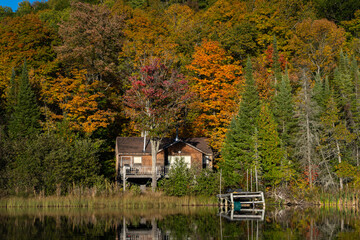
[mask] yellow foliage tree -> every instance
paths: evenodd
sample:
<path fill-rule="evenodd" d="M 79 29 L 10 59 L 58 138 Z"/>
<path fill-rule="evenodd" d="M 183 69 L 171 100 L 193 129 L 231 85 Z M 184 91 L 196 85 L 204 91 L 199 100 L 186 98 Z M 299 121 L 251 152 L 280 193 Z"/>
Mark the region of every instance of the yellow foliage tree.
<path fill-rule="evenodd" d="M 138 8 L 133 10 L 133 11 L 126 20 L 126 27 L 124 31 L 126 38 L 124 45 L 124 52 L 120 54 L 120 58 L 130 58 L 133 62 L 135 68 L 147 64 L 145 61 L 150 58 L 148 56 L 160 58 L 164 62 L 169 59 L 176 61 L 175 48 L 176 44 L 168 38 L 170 34 L 167 28 L 167 24 L 165 21 L 161 21 L 161 16 L 152 16 L 156 13 L 150 12 L 146 12 Z"/>
<path fill-rule="evenodd" d="M 335 23 L 325 19 L 317 20 L 307 19 L 297 25 L 294 35 L 290 42 L 290 47 L 295 53 L 299 64 L 305 66 L 313 72 L 315 72 L 319 75 L 323 75 L 329 73 L 335 66 L 335 59 L 338 55 L 345 42 L 345 32 L 343 28 L 337 27 Z"/>

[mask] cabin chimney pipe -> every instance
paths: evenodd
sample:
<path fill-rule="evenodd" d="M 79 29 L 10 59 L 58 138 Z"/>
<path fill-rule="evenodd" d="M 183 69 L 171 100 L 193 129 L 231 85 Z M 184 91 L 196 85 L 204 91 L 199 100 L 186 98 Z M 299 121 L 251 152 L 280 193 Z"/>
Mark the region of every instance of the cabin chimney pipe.
<path fill-rule="evenodd" d="M 146 131 L 144 131 L 144 139 L 143 148 L 143 152 L 147 151 L 146 150 Z"/>
<path fill-rule="evenodd" d="M 178 125 L 176 128 L 176 135 L 175 142 L 179 141 L 178 134 Z"/>

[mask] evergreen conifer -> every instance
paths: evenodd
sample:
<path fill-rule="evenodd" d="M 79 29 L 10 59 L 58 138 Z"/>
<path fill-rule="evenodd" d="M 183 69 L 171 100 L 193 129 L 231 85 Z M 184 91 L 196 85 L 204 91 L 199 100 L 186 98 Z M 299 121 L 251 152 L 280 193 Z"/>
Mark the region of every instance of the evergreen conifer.
<path fill-rule="evenodd" d="M 259 152 L 261 164 L 263 172 L 263 178 L 265 185 L 275 187 L 281 183 L 284 179 L 288 171 L 285 171 L 287 163 L 285 160 L 285 153 L 282 147 L 281 140 L 277 131 L 277 125 L 271 112 L 269 108 L 268 104 L 264 103 L 261 107 L 257 125 L 258 125 L 258 132 Z"/>
<path fill-rule="evenodd" d="M 326 109 L 323 113 L 321 117 L 321 123 L 323 128 L 322 135 L 322 146 L 326 155 L 326 159 L 333 160 L 329 163 L 333 166 L 337 163 L 340 164 L 345 160 L 347 143 L 348 144 L 354 140 L 355 135 L 349 132 L 345 125 L 343 120 L 340 119 L 339 110 L 336 105 L 336 103 L 333 94 L 331 94 L 326 103 Z M 340 191 L 343 189 L 343 179 L 339 178 Z M 327 182 L 324 182 L 324 186 L 328 184 Z"/>
<path fill-rule="evenodd" d="M 15 105 L 13 113 L 9 122 L 9 135 L 11 138 L 28 137 L 35 135 L 39 132 L 40 126 L 39 127 L 40 112 L 39 108 L 36 102 L 36 98 L 30 84 L 28 74 L 26 61 L 25 60 L 23 67 L 21 76 L 19 82 L 19 88 Z"/>
<path fill-rule="evenodd" d="M 252 66 L 250 58 L 248 58 L 245 73 L 245 88 L 240 105 L 239 112 L 232 121 L 230 125 L 230 128 L 227 133 L 222 153 L 224 161 L 222 165 L 223 171 L 223 175 L 227 186 L 238 186 L 242 174 L 248 169 L 253 167 L 254 159 L 254 147 L 253 138 L 259 114 L 259 95 L 254 80 Z"/>
<path fill-rule="evenodd" d="M 292 137 L 295 131 L 296 123 L 296 118 L 294 117 L 295 113 L 295 108 L 294 99 L 292 94 L 292 90 L 287 70 L 283 76 L 281 82 L 280 81 L 277 88 L 279 93 L 274 97 L 273 102 L 273 112 L 275 120 L 278 126 L 278 130 L 284 149 L 290 148 L 293 144 Z"/>

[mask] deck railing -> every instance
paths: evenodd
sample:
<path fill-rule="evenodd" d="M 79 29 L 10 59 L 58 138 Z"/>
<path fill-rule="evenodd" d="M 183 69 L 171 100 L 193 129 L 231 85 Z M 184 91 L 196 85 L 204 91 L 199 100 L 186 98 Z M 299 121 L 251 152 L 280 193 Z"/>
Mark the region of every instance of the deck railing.
<path fill-rule="evenodd" d="M 152 167 L 150 166 L 134 166 L 132 167 L 126 167 L 126 175 L 133 175 L 137 176 L 146 175 L 152 175 Z M 162 176 L 168 174 L 169 170 L 169 167 L 167 166 L 156 166 L 156 175 L 160 175 Z M 122 168 L 121 170 L 121 174 L 123 172 Z"/>

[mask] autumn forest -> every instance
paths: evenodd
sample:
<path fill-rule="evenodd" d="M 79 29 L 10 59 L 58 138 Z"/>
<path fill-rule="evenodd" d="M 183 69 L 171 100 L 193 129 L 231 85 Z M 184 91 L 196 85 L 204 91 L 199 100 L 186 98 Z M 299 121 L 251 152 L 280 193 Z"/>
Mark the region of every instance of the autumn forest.
<path fill-rule="evenodd" d="M 245 187 L 249 179 L 249 172 L 258 174 L 260 187 L 277 195 L 288 194 L 297 197 L 316 192 L 360 191 L 360 2 L 355 0 L 344 1 L 328 0 L 145 0 L 48 0 L 31 3 L 23 1 L 15 13 L 8 7 L 0 7 L 0 195 L 43 193 L 47 195 L 70 192 L 69 188 L 74 186 L 99 187 L 114 183 L 115 177 L 114 149 L 116 136 L 139 136 L 146 130 L 154 140 L 163 137 L 174 137 L 178 128 L 180 137 L 207 137 L 215 155 L 213 178 L 221 171 L 225 188 Z"/>

